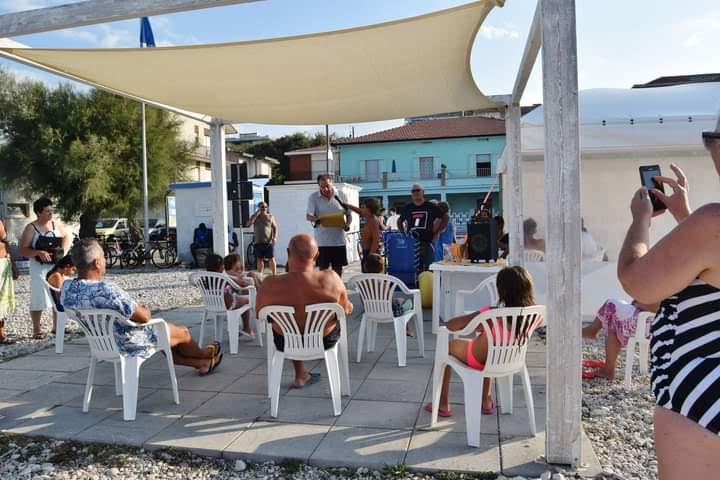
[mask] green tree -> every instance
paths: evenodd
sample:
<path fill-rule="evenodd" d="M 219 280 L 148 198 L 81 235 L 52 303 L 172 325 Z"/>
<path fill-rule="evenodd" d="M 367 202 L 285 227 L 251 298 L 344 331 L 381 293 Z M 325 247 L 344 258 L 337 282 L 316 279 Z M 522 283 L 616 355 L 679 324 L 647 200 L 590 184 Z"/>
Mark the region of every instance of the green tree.
<path fill-rule="evenodd" d="M 134 218 L 142 207 L 142 153 L 140 107 L 138 103 L 98 90 L 80 92 L 66 84 L 52 89 L 39 82 L 17 82 L 0 68 L 0 133 L 2 140 L 0 147 L 0 177 L 5 184 L 19 189 L 29 195 L 45 195 L 54 199 L 63 218 L 81 217 L 81 236 L 94 235 L 94 223 L 103 214 L 116 214 Z M 192 146 L 179 138 L 179 121 L 170 113 L 149 107 L 146 112 L 148 160 L 148 183 L 150 204 L 156 206 L 163 201 L 169 183 L 183 179 L 183 173 L 191 162 L 190 153 Z"/>

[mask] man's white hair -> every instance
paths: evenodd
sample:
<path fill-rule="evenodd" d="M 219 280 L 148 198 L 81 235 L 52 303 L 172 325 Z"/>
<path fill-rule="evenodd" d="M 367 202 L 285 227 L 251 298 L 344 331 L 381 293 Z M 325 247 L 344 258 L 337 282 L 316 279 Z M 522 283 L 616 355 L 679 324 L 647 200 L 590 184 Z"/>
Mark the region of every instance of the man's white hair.
<path fill-rule="evenodd" d="M 419 190 L 424 191 L 424 189 L 422 185 L 416 183 L 411 186 L 411 190 L 417 189 L 421 189 Z"/>
<path fill-rule="evenodd" d="M 104 256 L 104 251 L 96 239 L 81 239 L 78 243 L 73 246 L 71 250 L 71 256 L 74 264 L 79 271 L 85 271 L 92 265 L 95 260 L 98 260 Z"/>

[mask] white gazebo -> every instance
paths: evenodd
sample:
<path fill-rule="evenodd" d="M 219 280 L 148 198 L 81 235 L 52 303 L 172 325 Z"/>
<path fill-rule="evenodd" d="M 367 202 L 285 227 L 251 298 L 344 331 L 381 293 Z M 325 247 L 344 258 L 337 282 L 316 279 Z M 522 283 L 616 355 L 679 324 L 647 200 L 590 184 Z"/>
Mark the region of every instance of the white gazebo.
<path fill-rule="evenodd" d="M 508 219 L 513 264 L 523 263 L 521 170 L 520 101 L 542 43 L 543 70 L 546 204 L 563 208 L 547 208 L 548 325 L 546 459 L 551 463 L 578 465 L 581 457 L 581 374 L 580 289 L 581 275 L 578 105 L 575 0 L 539 0 L 515 85 L 508 95 L 489 99 L 478 90 L 470 69 L 470 51 L 478 29 L 492 8 L 503 5 L 504 0 L 482 0 L 422 16 L 365 27 L 303 36 L 226 44 L 144 49 L 26 49 L 14 42 L 0 40 L 0 55 L 98 88 L 179 113 L 201 112 L 207 116 L 197 118 L 211 126 L 214 224 L 227 225 L 224 124 L 242 122 L 280 124 L 326 124 L 363 122 L 470 109 L 506 110 L 507 134 L 506 160 L 511 194 Z M 124 0 L 89 0 L 82 2 L 0 16 L 0 38 L 160 14 L 255 1 L 251 0 Z M 214 249 L 220 253 L 227 251 L 226 229 L 216 229 Z M 288 77 L 285 73 L 290 66 L 298 74 Z M 227 63 L 227 58 L 241 58 L 243 62 Z M 243 74 L 234 74 L 232 68 L 242 69 Z"/>

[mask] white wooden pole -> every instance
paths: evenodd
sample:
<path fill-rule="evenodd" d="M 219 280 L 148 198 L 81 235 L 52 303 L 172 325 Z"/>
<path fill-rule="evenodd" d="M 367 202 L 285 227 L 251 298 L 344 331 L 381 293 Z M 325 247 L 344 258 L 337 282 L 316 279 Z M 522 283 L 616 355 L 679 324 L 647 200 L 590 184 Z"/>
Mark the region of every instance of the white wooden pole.
<path fill-rule="evenodd" d="M 546 458 L 551 463 L 578 465 L 581 457 L 581 356 L 582 352 L 581 331 L 581 250 L 580 179 L 578 99 L 576 26 L 574 0 L 541 0 L 543 95 L 545 134 L 544 154 L 547 232 L 546 264 L 547 268 L 547 393 Z"/>
<path fill-rule="evenodd" d="M 255 2 L 260 0 L 124 0 L 87 0 L 68 4 L 50 7 L 17 12 L 0 15 L 0 37 L 19 36 L 43 32 L 77 27 L 101 23 L 113 22 L 146 16 L 154 16 L 173 13 L 235 4 Z"/>
<path fill-rule="evenodd" d="M 213 117 L 210 127 L 211 159 L 211 166 L 213 199 L 214 203 L 213 207 L 213 251 L 218 254 L 224 256 L 228 255 L 228 242 L 227 227 L 228 223 L 227 200 L 227 181 L 226 162 L 225 141 L 223 125 L 221 120 Z"/>
<path fill-rule="evenodd" d="M 144 230 L 143 234 L 144 242 L 147 248 L 149 248 L 149 210 L 148 187 L 148 175 L 147 154 L 146 131 L 146 113 L 145 102 L 141 103 L 142 121 L 142 161 L 143 195 Z"/>
<path fill-rule="evenodd" d="M 524 265 L 523 206 L 521 145 L 521 110 L 519 105 L 507 105 L 506 114 L 506 164 L 508 175 L 508 196 L 509 202 L 507 220 L 509 239 L 509 256 L 508 260 L 510 265 Z"/>

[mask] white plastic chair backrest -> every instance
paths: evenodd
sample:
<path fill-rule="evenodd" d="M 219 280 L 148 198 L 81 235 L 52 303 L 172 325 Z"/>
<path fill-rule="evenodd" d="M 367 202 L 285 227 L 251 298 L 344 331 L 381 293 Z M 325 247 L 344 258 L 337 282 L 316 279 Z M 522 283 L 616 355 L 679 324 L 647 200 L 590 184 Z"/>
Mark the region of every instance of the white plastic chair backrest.
<path fill-rule="evenodd" d="M 321 358 L 324 353 L 323 337 L 327 323 L 335 319 L 340 323 L 344 322 L 345 313 L 340 305 L 333 303 L 308 304 L 305 308 L 305 320 L 302 330 L 298 324 L 295 313 L 295 308 L 290 306 L 267 306 L 262 308 L 258 314 L 262 322 L 270 321 L 279 327 L 284 337 L 284 353 L 289 356 L 296 355 L 306 356 L 315 355 Z"/>
<path fill-rule="evenodd" d="M 650 332 L 651 322 L 646 321 L 650 318 L 651 319 L 656 315 L 651 312 L 640 312 L 638 315 L 636 329 L 635 338 L 640 341 L 648 341 L 650 336 Z"/>
<path fill-rule="evenodd" d="M 362 301 L 366 316 L 373 318 L 386 319 L 390 319 L 394 317 L 392 309 L 392 301 L 393 295 L 396 289 L 402 290 L 400 284 L 404 285 L 401 280 L 391 275 L 379 274 L 361 274 L 351 278 L 349 283 L 356 288 L 360 295 Z"/>
<path fill-rule="evenodd" d="M 208 311 L 217 312 L 227 312 L 224 297 L 224 292 L 226 285 L 234 283 L 224 273 L 206 272 L 195 272 L 190 275 L 189 279 L 190 285 L 199 289 L 205 306 Z"/>
<path fill-rule="evenodd" d="M 77 321 L 84 333 L 88 341 L 91 351 L 94 356 L 101 358 L 116 357 L 120 354 L 114 334 L 114 323 L 118 323 L 133 324 L 118 312 L 113 310 L 105 309 L 76 309 L 66 308 L 67 316 Z"/>
<path fill-rule="evenodd" d="M 57 307 L 55 301 L 55 295 L 59 297 L 61 293 L 61 289 L 55 287 L 49 284 L 45 279 L 41 279 L 43 283 L 43 285 L 46 290 L 52 301 L 52 305 L 54 310 L 57 311 Z"/>
<path fill-rule="evenodd" d="M 546 315 L 546 307 L 540 305 L 526 307 L 496 308 L 479 314 L 469 322 L 463 330 L 454 333 L 460 335 L 467 335 L 475 331 L 479 326 L 488 343 L 488 353 L 485 365 L 484 372 L 489 375 L 499 375 L 519 370 L 524 364 L 529 340 L 534 330 L 544 323 Z"/>
<path fill-rule="evenodd" d="M 499 301 L 499 296 L 497 290 L 497 275 L 494 275 L 487 278 L 471 291 L 459 291 L 458 293 L 461 298 L 457 300 L 462 303 L 458 305 L 456 314 L 462 314 L 465 309 L 465 297 L 472 296 L 478 297 L 484 292 L 486 292 L 489 299 L 489 305 L 492 306 L 498 305 Z"/>
<path fill-rule="evenodd" d="M 527 262 L 544 262 L 544 252 L 538 250 L 526 249 L 524 252 L 524 260 Z"/>

